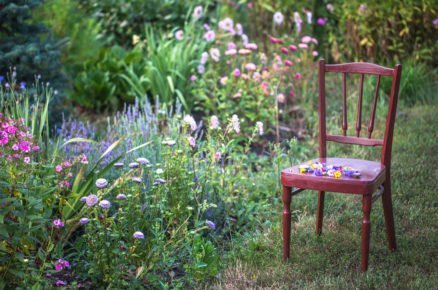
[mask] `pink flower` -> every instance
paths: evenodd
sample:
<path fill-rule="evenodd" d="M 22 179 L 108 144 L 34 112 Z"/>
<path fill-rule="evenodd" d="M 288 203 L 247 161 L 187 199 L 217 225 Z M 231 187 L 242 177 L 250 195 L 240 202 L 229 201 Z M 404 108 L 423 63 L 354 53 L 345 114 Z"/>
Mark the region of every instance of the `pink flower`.
<path fill-rule="evenodd" d="M 55 219 L 53 222 L 53 224 L 56 228 L 60 228 L 64 227 L 64 221 L 63 223 L 61 219 Z"/>
<path fill-rule="evenodd" d="M 245 65 L 245 67 L 248 71 L 252 71 L 256 70 L 256 65 L 253 63 L 249 63 Z"/>
<path fill-rule="evenodd" d="M 206 32 L 203 37 L 207 42 L 210 42 L 215 40 L 215 32 L 212 30 L 210 30 Z"/>
<path fill-rule="evenodd" d="M 326 20 L 322 18 L 318 18 L 316 23 L 321 26 L 324 26 L 326 24 Z"/>
<path fill-rule="evenodd" d="M 72 164 L 68 161 L 64 161 L 63 166 L 66 167 L 70 167 Z"/>
<path fill-rule="evenodd" d="M 32 148 L 32 151 L 38 151 L 40 149 L 38 145 L 34 145 Z"/>
<path fill-rule="evenodd" d="M 251 50 L 257 50 L 258 47 L 257 44 L 253 43 L 249 43 L 245 45 L 245 48 Z"/>
<path fill-rule="evenodd" d="M 88 164 L 87 156 L 85 154 L 81 154 L 80 157 L 80 162 L 83 164 Z"/>
<path fill-rule="evenodd" d="M 57 280 L 55 283 L 56 286 L 66 286 L 67 284 L 67 282 L 62 280 Z"/>
<path fill-rule="evenodd" d="M 17 151 L 19 150 L 19 148 L 18 144 L 15 143 L 12 147 L 12 150 Z"/>
<path fill-rule="evenodd" d="M 318 52 L 317 51 L 313 51 L 312 54 L 314 57 L 318 56 Z"/>
<path fill-rule="evenodd" d="M 274 38 L 276 37 L 269 36 L 270 42 L 274 44 L 283 43 L 283 40 L 279 38 Z"/>
<path fill-rule="evenodd" d="M 233 72 L 234 76 L 239 77 L 241 74 L 240 70 L 236 68 Z"/>
<path fill-rule="evenodd" d="M 24 160 L 25 163 L 28 164 L 32 161 L 31 160 L 30 157 L 25 157 Z"/>
<path fill-rule="evenodd" d="M 289 67 L 293 65 L 292 61 L 288 60 L 285 60 L 284 63 L 285 66 L 289 66 Z"/>
<path fill-rule="evenodd" d="M 247 49 L 241 49 L 237 52 L 241 55 L 247 55 L 251 53 L 251 50 Z"/>
<path fill-rule="evenodd" d="M 58 173 L 60 173 L 62 170 L 63 169 L 61 165 L 57 165 L 55 168 L 55 171 Z"/>
<path fill-rule="evenodd" d="M 214 154 L 214 158 L 217 162 L 218 161 L 221 159 L 221 153 L 219 152 L 215 152 Z"/>
<path fill-rule="evenodd" d="M 225 77 L 221 77 L 220 79 L 220 83 L 223 87 L 224 86 L 227 84 L 228 78 L 227 76 L 223 76 Z"/>
<path fill-rule="evenodd" d="M 306 43 L 306 44 L 310 42 L 311 42 L 312 38 L 309 36 L 306 36 L 302 37 L 301 41 L 302 43 Z"/>
<path fill-rule="evenodd" d="M 301 79 L 302 77 L 300 73 L 296 73 L 295 75 L 295 79 Z"/>
<path fill-rule="evenodd" d="M 59 259 L 55 265 L 55 270 L 63 270 L 65 268 L 69 268 L 70 266 L 69 262 L 66 260 Z"/>
<path fill-rule="evenodd" d="M 308 45 L 304 43 L 301 43 L 297 46 L 302 49 L 307 49 L 308 47 Z"/>
<path fill-rule="evenodd" d="M 190 136 L 186 139 L 188 139 L 189 144 L 193 149 L 196 145 L 196 141 L 194 137 Z"/>
<path fill-rule="evenodd" d="M 184 122 L 190 126 L 192 132 L 196 130 L 197 129 L 197 125 L 196 122 L 192 116 L 188 115 L 187 114 L 184 118 Z"/>
<path fill-rule="evenodd" d="M 282 53 L 287 54 L 288 54 L 288 49 L 284 47 L 280 47 L 282 48 L 280 49 Z"/>
<path fill-rule="evenodd" d="M 252 77 L 254 81 L 259 82 L 261 80 L 261 76 L 259 72 L 254 72 Z"/>
<path fill-rule="evenodd" d="M 284 102 L 285 104 L 286 99 L 284 95 L 285 94 L 281 94 L 281 93 L 277 95 L 277 100 L 278 102 L 283 104 Z"/>
<path fill-rule="evenodd" d="M 227 50 L 230 50 L 235 49 L 233 50 L 237 49 L 237 47 L 235 43 L 233 42 L 228 42 L 227 45 Z"/>
<path fill-rule="evenodd" d="M 193 17 L 195 20 L 199 20 L 203 15 L 203 7 L 201 6 L 196 6 L 194 9 L 193 13 Z"/>
<path fill-rule="evenodd" d="M 234 24 L 233 20 L 231 18 L 227 17 L 219 22 L 219 28 L 225 31 L 228 31 L 230 32 L 235 29 L 233 28 Z"/>
<path fill-rule="evenodd" d="M 225 55 L 229 56 L 233 56 L 237 54 L 237 50 L 235 49 L 229 49 L 225 51 Z"/>
<path fill-rule="evenodd" d="M 175 39 L 179 41 L 183 40 L 184 38 L 184 32 L 181 30 L 179 30 L 175 32 Z"/>
<path fill-rule="evenodd" d="M 194 82 L 197 80 L 197 79 L 196 75 L 192 75 L 190 78 L 191 81 Z"/>
<path fill-rule="evenodd" d="M 98 197 L 96 195 L 92 194 L 93 195 L 90 195 L 85 198 L 85 203 L 86 201 L 87 206 L 91 207 L 97 204 L 98 202 Z"/>

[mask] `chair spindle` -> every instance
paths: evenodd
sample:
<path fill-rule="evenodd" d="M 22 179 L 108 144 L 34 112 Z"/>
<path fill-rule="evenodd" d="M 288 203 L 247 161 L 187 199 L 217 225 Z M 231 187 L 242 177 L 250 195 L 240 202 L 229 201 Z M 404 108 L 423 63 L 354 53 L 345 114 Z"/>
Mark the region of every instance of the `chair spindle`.
<path fill-rule="evenodd" d="M 347 107 L 346 100 L 347 96 L 346 91 L 346 74 L 347 73 L 343 72 L 343 118 L 342 123 L 343 135 L 346 136 L 348 126 L 347 121 Z"/>
<path fill-rule="evenodd" d="M 371 112 L 371 114 L 368 127 L 368 138 L 371 138 L 372 133 L 374 128 L 375 112 L 376 110 L 377 100 L 379 92 L 380 81 L 381 79 L 381 75 L 379 75 L 377 79 L 373 102 L 373 106 Z"/>
<path fill-rule="evenodd" d="M 361 126 L 362 120 L 362 102 L 363 90 L 364 74 L 361 74 L 360 84 L 359 91 L 359 95 L 357 112 L 356 131 L 356 136 L 359 137 L 360 137 Z"/>

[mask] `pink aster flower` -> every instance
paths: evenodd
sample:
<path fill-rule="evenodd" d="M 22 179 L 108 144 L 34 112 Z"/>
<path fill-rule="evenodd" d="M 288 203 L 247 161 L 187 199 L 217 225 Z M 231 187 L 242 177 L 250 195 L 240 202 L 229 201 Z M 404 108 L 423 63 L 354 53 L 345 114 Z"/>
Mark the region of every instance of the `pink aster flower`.
<path fill-rule="evenodd" d="M 284 63 L 285 66 L 289 66 L 289 67 L 293 65 L 292 61 L 288 60 L 285 60 Z"/>
<path fill-rule="evenodd" d="M 175 32 L 175 39 L 179 41 L 183 40 L 184 38 L 184 32 L 181 30 L 179 30 Z"/>
<path fill-rule="evenodd" d="M 236 49 L 237 49 L 237 47 L 235 43 L 233 42 L 228 42 L 227 45 L 227 50 Z"/>
<path fill-rule="evenodd" d="M 55 270 L 63 270 L 64 268 L 68 268 L 70 267 L 70 263 L 67 260 L 59 259 L 55 265 Z"/>
<path fill-rule="evenodd" d="M 245 45 L 245 48 L 251 50 L 257 50 L 258 47 L 257 44 L 253 43 L 249 43 Z"/>
<path fill-rule="evenodd" d="M 97 204 L 98 203 L 98 199 L 97 195 L 92 194 L 92 195 L 87 196 L 85 200 L 85 201 L 87 205 L 87 206 L 91 207 Z"/>
<path fill-rule="evenodd" d="M 214 158 L 217 162 L 218 161 L 221 159 L 221 153 L 219 152 L 215 152 L 214 154 Z"/>
<path fill-rule="evenodd" d="M 245 65 L 245 67 L 248 71 L 252 71 L 256 70 L 256 65 L 253 63 L 249 63 Z"/>
<path fill-rule="evenodd" d="M 321 26 L 324 26 L 326 24 L 326 20 L 322 18 L 318 18 L 316 23 Z"/>
<path fill-rule="evenodd" d="M 215 32 L 212 30 L 210 30 L 206 32 L 203 37 L 207 42 L 211 42 L 215 40 Z"/>
<path fill-rule="evenodd" d="M 186 139 L 188 139 L 189 144 L 193 149 L 196 145 L 196 141 L 194 137 L 190 136 Z"/>
<path fill-rule="evenodd" d="M 53 222 L 53 224 L 56 228 L 60 228 L 64 227 L 64 221 L 63 223 L 61 219 L 55 219 Z"/>
<path fill-rule="evenodd" d="M 58 173 L 60 173 L 62 170 L 63 169 L 61 165 L 57 165 L 55 168 L 55 171 Z"/>
<path fill-rule="evenodd" d="M 241 74 L 240 70 L 236 68 L 233 72 L 234 76 L 239 77 Z"/>
<path fill-rule="evenodd" d="M 213 115 L 210 120 L 210 128 L 213 129 L 217 129 L 219 126 L 219 121 L 217 116 Z"/>
<path fill-rule="evenodd" d="M 296 73 L 295 75 L 295 79 L 301 79 L 302 77 L 300 73 Z"/>
<path fill-rule="evenodd" d="M 287 54 L 289 53 L 287 52 L 289 52 L 287 48 L 283 47 L 280 48 L 282 49 L 280 49 L 282 53 Z"/>
<path fill-rule="evenodd" d="M 317 51 L 313 51 L 312 54 L 315 58 L 316 57 L 318 56 L 318 52 Z"/>
<path fill-rule="evenodd" d="M 278 102 L 283 104 L 284 102 L 285 104 L 286 99 L 284 95 L 285 94 L 281 94 L 281 93 L 277 95 L 277 100 Z"/>

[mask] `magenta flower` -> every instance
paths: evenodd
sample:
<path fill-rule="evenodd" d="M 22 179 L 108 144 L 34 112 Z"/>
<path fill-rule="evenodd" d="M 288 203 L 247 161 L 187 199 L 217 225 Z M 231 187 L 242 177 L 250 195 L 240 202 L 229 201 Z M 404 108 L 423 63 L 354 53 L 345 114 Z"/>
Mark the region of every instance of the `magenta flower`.
<path fill-rule="evenodd" d="M 236 49 L 237 49 L 237 47 L 235 43 L 233 42 L 228 42 L 227 45 L 227 50 Z"/>
<path fill-rule="evenodd" d="M 67 284 L 67 282 L 62 280 L 57 280 L 55 283 L 56 286 L 66 286 Z"/>
<path fill-rule="evenodd" d="M 274 44 L 283 43 L 283 40 L 279 38 L 274 38 L 276 37 L 269 36 L 270 42 Z"/>
<path fill-rule="evenodd" d="M 18 144 L 14 144 L 12 147 L 12 150 L 17 151 L 19 150 L 19 148 Z"/>
<path fill-rule="evenodd" d="M 206 32 L 203 37 L 207 42 L 211 42 L 215 40 L 215 32 L 212 30 L 210 30 Z"/>
<path fill-rule="evenodd" d="M 64 227 L 64 221 L 63 223 L 61 219 L 55 219 L 53 222 L 53 224 L 56 228 L 60 228 Z"/>
<path fill-rule="evenodd" d="M 241 74 L 240 70 L 236 68 L 233 72 L 234 76 L 239 77 Z"/>
<path fill-rule="evenodd" d="M 57 165 L 55 168 L 55 170 L 58 174 L 59 173 L 62 171 L 62 166 L 61 165 Z"/>
<path fill-rule="evenodd" d="M 282 53 L 287 54 L 289 53 L 287 52 L 289 52 L 287 48 L 283 47 L 280 48 L 282 49 L 280 49 Z"/>
<path fill-rule="evenodd" d="M 326 24 L 326 20 L 322 18 L 318 18 L 316 23 L 321 26 L 324 26 Z"/>
<path fill-rule="evenodd" d="M 192 75 L 190 78 L 191 81 L 194 82 L 197 80 L 197 79 L 196 75 Z"/>
<path fill-rule="evenodd" d="M 58 270 L 56 271 L 62 270 L 66 268 L 69 268 L 70 266 L 69 262 L 66 260 L 59 259 L 55 265 L 55 270 Z"/>
<path fill-rule="evenodd" d="M 245 45 L 245 48 L 251 50 L 257 50 L 258 47 L 257 44 L 253 43 L 249 43 Z"/>
<path fill-rule="evenodd" d="M 433 23 L 434 26 L 438 26 L 438 18 L 435 18 L 432 23 Z"/>
<path fill-rule="evenodd" d="M 295 79 L 301 79 L 302 77 L 300 73 L 296 73 L 295 75 Z"/>
<path fill-rule="evenodd" d="M 142 232 L 138 231 L 136 231 L 133 235 L 134 238 L 139 239 L 144 239 L 144 234 Z"/>
<path fill-rule="evenodd" d="M 289 67 L 293 65 L 292 61 L 288 60 L 285 60 L 284 63 L 285 66 L 289 66 Z"/>

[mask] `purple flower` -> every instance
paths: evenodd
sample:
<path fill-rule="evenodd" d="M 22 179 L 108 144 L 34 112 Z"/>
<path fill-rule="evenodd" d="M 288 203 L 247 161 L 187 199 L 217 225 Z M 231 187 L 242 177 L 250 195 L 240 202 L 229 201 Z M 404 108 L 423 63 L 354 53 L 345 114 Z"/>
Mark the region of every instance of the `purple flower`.
<path fill-rule="evenodd" d="M 142 232 L 138 231 L 136 231 L 133 235 L 134 238 L 139 239 L 144 239 L 144 234 Z"/>
<path fill-rule="evenodd" d="M 21 89 L 25 89 L 26 87 L 26 82 L 20 82 L 20 83 L 19 85 Z"/>
<path fill-rule="evenodd" d="M 98 197 L 96 195 L 92 194 L 92 195 L 87 196 L 85 200 L 87 205 L 90 207 L 91 207 L 97 204 L 98 202 Z"/>
<path fill-rule="evenodd" d="M 117 198 L 115 199 L 124 200 L 128 197 L 124 194 L 119 194 L 115 197 Z"/>
<path fill-rule="evenodd" d="M 213 129 L 217 129 L 219 126 L 219 121 L 217 116 L 213 115 L 210 120 L 210 128 Z"/>
<path fill-rule="evenodd" d="M 87 224 L 89 222 L 89 218 L 82 218 L 78 221 L 82 224 Z"/>
<path fill-rule="evenodd" d="M 277 12 L 273 15 L 273 19 L 274 21 L 277 25 L 281 25 L 283 23 L 284 19 L 284 17 L 282 13 L 281 12 Z"/>
<path fill-rule="evenodd" d="M 121 162 L 116 162 L 118 163 L 114 163 L 114 167 L 119 168 L 124 166 L 125 165 Z"/>
<path fill-rule="evenodd" d="M 193 148 L 196 146 L 196 141 L 194 137 L 190 136 L 189 138 L 188 136 L 188 141 L 190 146 Z"/>
<path fill-rule="evenodd" d="M 162 185 L 166 183 L 166 180 L 165 180 L 161 178 L 157 178 L 157 180 L 156 178 L 153 184 L 154 186 L 158 185 Z"/>
<path fill-rule="evenodd" d="M 438 26 L 438 18 L 435 18 L 432 23 L 433 23 L 434 26 Z M 1 83 L 1 79 L 0 81 Z"/>
<path fill-rule="evenodd" d="M 85 202 L 86 202 L 86 197 L 82 197 L 81 196 L 80 201 Z"/>
<path fill-rule="evenodd" d="M 96 184 L 97 187 L 103 189 L 101 188 L 105 188 L 108 184 L 108 181 L 107 180 L 103 178 L 98 178 L 100 179 L 97 179 L 95 184 Z"/>
<path fill-rule="evenodd" d="M 57 280 L 55 283 L 56 286 L 63 286 L 67 285 L 67 282 L 62 280 Z"/>
<path fill-rule="evenodd" d="M 190 80 L 193 82 L 195 82 L 197 79 L 196 75 L 191 75 Z"/>
<path fill-rule="evenodd" d="M 142 179 L 139 177 L 132 177 L 132 181 L 136 183 L 142 183 Z"/>
<path fill-rule="evenodd" d="M 61 219 L 55 219 L 53 222 L 53 224 L 56 228 L 60 228 L 64 227 L 64 221 L 63 223 Z"/>
<path fill-rule="evenodd" d="M 200 19 L 203 15 L 203 7 L 201 6 L 196 6 L 193 12 L 193 18 L 196 20 Z"/>
<path fill-rule="evenodd" d="M 214 230 L 216 227 L 215 223 L 209 220 L 205 220 L 207 221 L 205 222 L 208 227 L 212 230 Z"/>
<path fill-rule="evenodd" d="M 212 30 L 208 30 L 203 36 L 204 39 L 208 42 L 214 41 L 215 39 L 215 32 Z"/>
<path fill-rule="evenodd" d="M 183 120 L 184 120 L 184 122 L 190 126 L 192 132 L 196 130 L 197 129 L 197 125 L 196 122 L 192 116 L 188 115 L 186 115 Z"/>
<path fill-rule="evenodd" d="M 103 200 L 99 202 L 99 206 L 101 206 L 101 207 L 106 209 L 110 207 L 111 205 L 111 203 L 107 200 Z"/>
<path fill-rule="evenodd" d="M 326 20 L 322 18 L 318 18 L 316 23 L 321 26 L 324 26 L 326 24 Z"/>
<path fill-rule="evenodd" d="M 234 76 L 239 77 L 241 74 L 240 70 L 236 68 L 233 72 Z"/>

